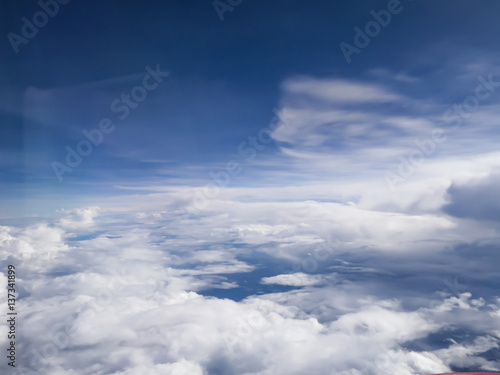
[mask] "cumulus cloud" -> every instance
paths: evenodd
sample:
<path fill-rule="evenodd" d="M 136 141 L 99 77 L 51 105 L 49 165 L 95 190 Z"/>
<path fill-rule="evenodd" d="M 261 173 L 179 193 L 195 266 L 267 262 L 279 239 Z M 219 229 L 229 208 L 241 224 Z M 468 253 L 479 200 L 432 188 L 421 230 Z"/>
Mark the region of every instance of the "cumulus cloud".
<path fill-rule="evenodd" d="M 284 222 L 276 226 L 255 220 L 246 224 L 240 222 L 227 232 L 221 231 L 236 212 L 224 217 L 207 213 L 183 225 L 200 231 L 182 230 L 176 218 L 165 215 L 140 215 L 107 211 L 77 225 L 80 234 L 76 239 L 72 233 L 74 225 L 61 226 L 57 223 L 75 221 L 74 213 L 23 228 L 2 227 L 3 240 L 9 247 L 10 260 L 19 270 L 19 284 L 24 289 L 19 301 L 20 319 L 23 323 L 23 334 L 19 341 L 19 373 L 132 374 L 280 374 L 299 373 L 322 374 L 334 371 L 339 374 L 428 373 L 450 371 L 452 367 L 475 365 L 484 369 L 495 368 L 497 363 L 481 355 L 497 346 L 499 305 L 497 300 L 474 298 L 469 292 L 458 296 L 429 294 L 415 305 L 415 299 L 406 297 L 388 298 L 379 295 L 365 283 L 346 278 L 341 267 L 352 268 L 356 263 L 333 259 L 335 274 L 279 273 L 261 279 L 263 285 L 278 285 L 302 288 L 251 296 L 238 301 L 214 297 L 205 291 L 222 287 L 240 288 L 231 278 L 233 272 L 246 273 L 249 280 L 259 264 L 258 252 L 272 255 L 272 243 L 283 243 L 278 258 L 293 248 L 306 256 L 311 244 L 319 244 L 310 227 Z M 444 331 L 453 341 L 440 347 L 423 351 L 409 348 L 413 342 Z M 448 330 L 455 325 L 475 331 L 474 337 L 462 339 Z M 206 235 L 207 228 L 218 229 L 215 236 Z M 48 261 L 45 251 L 58 249 Z M 383 268 L 383 254 L 374 267 Z M 309 216 L 322 207 L 317 202 Z M 254 247 L 251 255 L 245 249 L 245 245 Z M 284 241 L 291 234 L 295 234 L 295 240 Z M 282 217 L 290 217 L 292 213 L 285 210 Z"/>
<path fill-rule="evenodd" d="M 67 212 L 61 209 L 61 213 L 64 214 L 58 222 L 57 224 L 63 228 L 72 229 L 87 228 L 93 224 L 93 219 L 99 214 L 100 208 L 96 206 L 94 207 L 90 207 L 78 209 L 70 210 Z"/>

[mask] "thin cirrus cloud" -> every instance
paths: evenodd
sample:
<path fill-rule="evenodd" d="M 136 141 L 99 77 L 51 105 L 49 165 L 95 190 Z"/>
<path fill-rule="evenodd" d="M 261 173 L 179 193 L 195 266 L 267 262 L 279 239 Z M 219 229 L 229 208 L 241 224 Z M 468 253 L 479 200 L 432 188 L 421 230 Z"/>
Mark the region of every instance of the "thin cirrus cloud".
<path fill-rule="evenodd" d="M 305 77 L 296 77 L 296 78 L 285 81 L 282 86 L 285 92 L 300 96 L 309 96 L 327 103 L 333 103 L 337 102 L 346 103 L 380 103 L 404 99 L 404 97 L 394 94 L 376 85 L 372 85 L 364 83 L 353 82 L 340 79 L 317 79 Z"/>
<path fill-rule="evenodd" d="M 296 151 L 319 151 L 351 155 L 370 149 L 383 148 L 386 156 L 391 150 L 411 152 L 415 147 L 415 140 L 421 140 L 430 137 L 433 129 L 441 127 L 447 129 L 454 124 L 458 117 L 443 120 L 445 111 L 455 104 L 460 104 L 468 95 L 464 95 L 457 103 L 444 101 L 430 104 L 419 98 L 407 97 L 403 103 L 400 94 L 389 94 L 386 89 L 369 84 L 352 83 L 357 88 L 350 93 L 350 84 L 332 79 L 325 80 L 298 78 L 297 85 L 293 80 L 284 86 L 284 97 L 282 101 L 282 109 L 292 118 L 273 132 L 272 136 L 278 142 L 282 142 L 284 148 L 292 148 Z M 497 111 L 493 104 L 499 100 L 493 94 L 491 99 L 471 114 L 467 113 L 462 122 L 470 122 L 477 126 L 471 127 L 465 125 L 454 134 L 454 142 L 448 142 L 440 147 L 449 154 L 465 144 L 487 139 L 489 135 L 498 136 L 493 119 Z M 387 163 L 383 153 L 375 160 Z M 475 83 L 472 79 L 469 83 L 473 95 Z M 476 77 L 482 73 L 487 75 L 488 71 L 476 71 Z M 345 89 L 346 97 L 341 97 Z M 371 93 L 380 90 L 378 95 Z M 472 151 L 479 151 L 476 146 Z"/>

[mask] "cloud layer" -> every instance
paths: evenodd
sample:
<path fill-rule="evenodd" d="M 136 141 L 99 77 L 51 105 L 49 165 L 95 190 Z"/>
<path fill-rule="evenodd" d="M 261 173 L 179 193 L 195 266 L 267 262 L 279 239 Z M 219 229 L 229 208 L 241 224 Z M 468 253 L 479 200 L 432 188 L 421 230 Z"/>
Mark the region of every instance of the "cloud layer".
<path fill-rule="evenodd" d="M 52 217 L 36 217 L 19 224 L 2 222 L 0 233 L 2 267 L 13 264 L 18 268 L 19 315 L 19 374 L 262 374 L 412 375 L 463 370 L 499 370 L 500 302 L 497 289 L 500 240 L 499 212 L 495 193 L 500 188 L 496 96 L 462 118 L 463 123 L 420 162 L 403 177 L 400 163 L 411 162 L 411 154 L 439 128 L 453 127 L 442 116 L 455 103 L 463 103 L 478 84 L 478 75 L 488 76 L 491 64 L 465 64 L 452 88 L 460 95 L 452 98 L 449 92 L 427 99 L 419 93 L 420 80 L 408 72 L 395 73 L 390 80 L 384 71 L 371 72 L 371 79 L 356 80 L 299 76 L 284 81 L 280 112 L 289 120 L 271 134 L 279 149 L 245 166 L 245 176 L 237 176 L 199 207 L 193 207 L 193 197 L 206 191 L 206 187 L 184 175 L 115 187 L 115 196 L 93 197 L 95 206 L 59 211 Z M 389 187 L 384 174 L 390 170 L 402 179 L 394 190 Z M 6 326 L 2 326 L 1 340 L 5 340 Z"/>

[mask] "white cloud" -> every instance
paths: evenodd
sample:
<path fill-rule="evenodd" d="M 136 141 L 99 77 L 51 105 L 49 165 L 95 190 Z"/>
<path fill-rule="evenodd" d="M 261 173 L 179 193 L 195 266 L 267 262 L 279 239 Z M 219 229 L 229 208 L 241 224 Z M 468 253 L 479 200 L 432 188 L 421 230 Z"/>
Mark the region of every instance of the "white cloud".
<path fill-rule="evenodd" d="M 3 239 L 9 243 L 20 243 L 21 239 L 32 247 L 42 243 L 65 251 L 47 261 L 41 252 L 35 252 L 27 259 L 22 245 L 9 248 L 11 260 L 19 270 L 21 293 L 19 304 L 24 333 L 19 342 L 19 360 L 35 368 L 37 374 L 71 373 L 78 374 L 171 374 L 283 374 L 296 373 L 323 374 L 333 371 L 340 374 L 427 373 L 449 371 L 452 364 L 477 363 L 484 368 L 496 367 L 496 363 L 482 359 L 480 354 L 497 344 L 485 335 L 485 328 L 491 332 L 500 331 L 494 311 L 500 309 L 496 302 L 489 302 L 496 310 L 468 294 L 443 300 L 429 295 L 418 307 L 405 307 L 397 300 L 370 294 L 365 285 L 345 280 L 341 269 L 334 276 L 312 275 L 301 272 L 262 278 L 264 285 L 280 285 L 303 286 L 301 290 L 250 297 L 238 302 L 201 295 L 208 288 L 239 286 L 217 274 L 252 271 L 255 266 L 241 262 L 235 254 L 248 254 L 244 247 L 228 246 L 233 235 L 239 242 L 280 258 L 288 251 L 305 254 L 305 245 L 314 243 L 313 226 L 298 224 L 329 213 L 338 220 L 333 227 L 346 223 L 339 233 L 354 225 L 350 212 L 356 217 L 371 217 L 355 207 L 311 202 L 284 206 L 256 204 L 236 207 L 225 217 L 208 212 L 193 222 L 180 224 L 168 215 L 147 215 L 147 222 L 133 214 L 105 212 L 77 226 L 85 239 L 73 241 L 70 234 L 74 226 L 54 227 L 51 222 L 34 224 L 26 228 L 2 228 Z M 446 329 L 454 320 L 477 331 L 477 341 L 452 344 L 446 348 L 424 351 L 405 349 L 407 343 Z M 259 219 L 278 208 L 281 213 L 278 226 Z M 271 243 L 284 244 L 279 253 L 272 253 Z M 404 227 L 404 217 L 394 221 L 397 230 Z M 375 215 L 365 231 L 383 217 Z M 217 235 L 210 237 L 206 232 L 215 228 Z M 405 249 L 415 240 L 409 235 Z M 376 239 L 376 230 L 365 233 Z M 416 228 L 417 219 L 407 228 Z M 185 225 L 194 230 L 180 230 Z"/>
<path fill-rule="evenodd" d="M 274 284 L 292 286 L 309 286 L 321 284 L 324 277 L 320 275 L 311 275 L 300 272 L 301 273 L 286 274 L 278 275 L 271 277 L 265 277 L 260 280 L 264 284 Z"/>
<path fill-rule="evenodd" d="M 343 102 L 375 102 L 377 103 L 403 99 L 402 97 L 394 94 L 384 88 L 374 85 L 361 82 L 356 82 L 339 79 L 317 79 L 309 77 L 297 77 L 284 82 L 283 87 L 286 92 L 297 95 L 302 95 L 334 103 Z"/>

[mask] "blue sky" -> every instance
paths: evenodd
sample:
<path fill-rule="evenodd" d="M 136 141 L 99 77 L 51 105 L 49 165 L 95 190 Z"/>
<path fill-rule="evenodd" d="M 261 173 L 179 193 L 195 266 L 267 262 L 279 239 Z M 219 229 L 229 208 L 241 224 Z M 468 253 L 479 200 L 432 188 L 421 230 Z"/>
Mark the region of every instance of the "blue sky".
<path fill-rule="evenodd" d="M 23 214 L 45 214 L 60 206 L 77 206 L 84 196 L 115 194 L 114 184 L 134 184 L 151 179 L 165 185 L 172 182 L 158 170 L 167 169 L 182 176 L 189 167 L 201 168 L 195 179 L 205 179 L 208 171 L 231 160 L 241 142 L 267 125 L 273 116 L 273 109 L 281 109 L 287 93 L 283 84 L 296 77 L 352 81 L 376 85 L 424 101 L 443 106 L 463 97 L 473 82 L 454 80 L 461 66 L 488 61 L 499 51 L 493 39 L 498 27 L 494 14 L 498 4 L 488 1 L 488 12 L 466 1 L 434 4 L 404 1 L 387 27 L 347 63 L 339 46 L 341 42 L 353 44 L 355 26 L 363 27 L 373 18 L 369 11 L 387 9 L 387 2 L 360 2 L 356 4 L 320 2 L 313 5 L 300 2 L 244 2 L 225 14 L 222 23 L 212 3 L 185 4 L 179 1 L 145 6 L 126 1 L 119 4 L 69 2 L 26 44 L 21 44 L 16 55 L 7 37 L 2 45 L 3 135 L 4 170 L 2 188 L 12 204 L 4 204 L 4 215 L 15 215 L 24 201 L 37 200 Z M 102 118 L 111 116 L 110 103 L 142 81 L 146 67 L 157 65 L 171 75 L 140 104 L 79 166 L 60 183 L 50 167 L 51 163 L 65 158 L 67 145 L 74 148 L 81 139 L 81 130 L 95 128 Z M 21 33 L 23 15 L 30 17 L 40 10 L 38 6 L 9 3 L 4 11 L 3 33 Z M 256 171 L 246 182 L 249 172 L 241 174 L 241 184 L 254 183 L 261 178 Z M 263 152 L 280 156 L 279 143 L 274 142 Z M 477 65 L 477 74 L 488 74 L 488 67 Z M 286 160 L 278 168 L 288 168 Z M 387 110 L 402 109 L 387 106 Z M 165 161 L 153 163 L 144 160 Z"/>
<path fill-rule="evenodd" d="M 500 88 L 499 2 L 491 1 L 314 1 L 113 1 L 43 0 L 38 3 L 5 2 L 1 5 L 0 122 L 0 265 L 14 264 L 19 271 L 18 301 L 24 331 L 18 339 L 19 374 L 213 375 L 256 374 L 420 375 L 456 371 L 498 371 L 500 340 L 499 254 L 500 244 L 500 150 L 499 112 Z M 0 305 L 0 315 L 7 315 L 6 304 Z M 5 335 L 0 335 L 0 346 L 7 345 Z"/>

